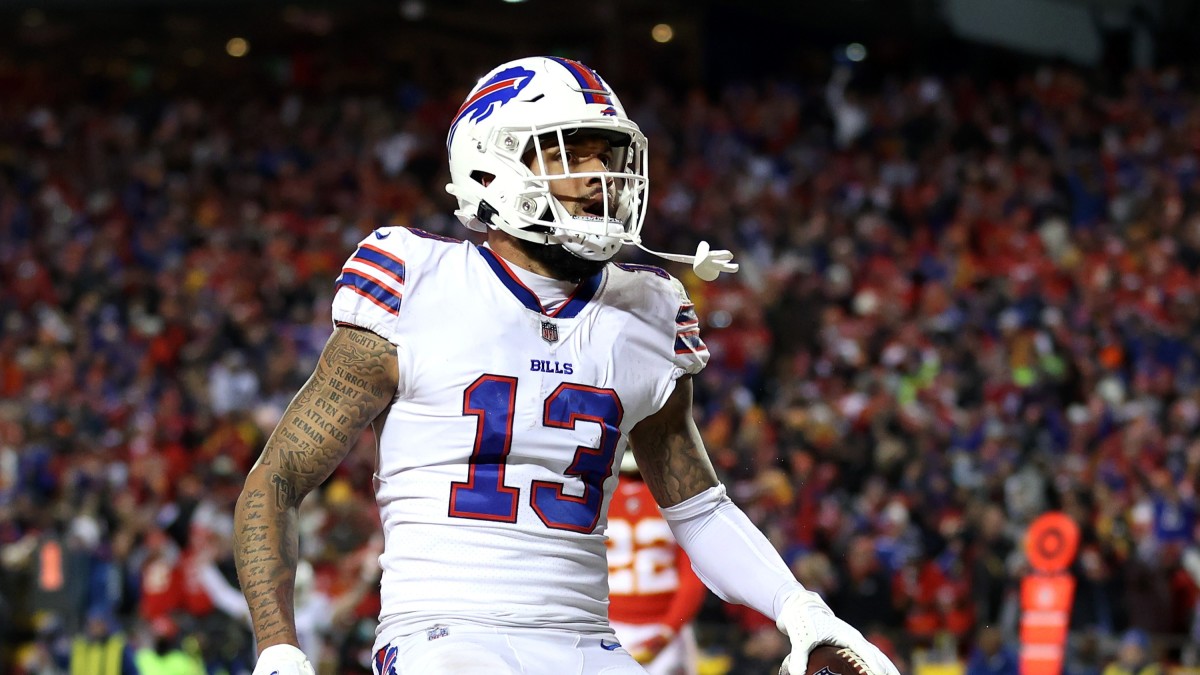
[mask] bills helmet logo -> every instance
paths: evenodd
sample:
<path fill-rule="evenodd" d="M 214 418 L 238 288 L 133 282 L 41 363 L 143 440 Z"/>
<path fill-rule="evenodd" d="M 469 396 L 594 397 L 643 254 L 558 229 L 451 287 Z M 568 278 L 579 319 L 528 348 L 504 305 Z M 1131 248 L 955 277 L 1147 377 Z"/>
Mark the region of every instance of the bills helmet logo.
<path fill-rule="evenodd" d="M 518 66 L 501 71 L 485 82 L 464 102 L 454 117 L 448 138 L 452 139 L 458 125 L 464 120 L 478 122 L 490 116 L 499 107 L 514 99 L 533 79 L 535 72 Z"/>
<path fill-rule="evenodd" d="M 376 675 L 397 675 L 396 666 L 398 658 L 398 648 L 389 644 L 377 651 L 374 658 L 374 664 Z"/>

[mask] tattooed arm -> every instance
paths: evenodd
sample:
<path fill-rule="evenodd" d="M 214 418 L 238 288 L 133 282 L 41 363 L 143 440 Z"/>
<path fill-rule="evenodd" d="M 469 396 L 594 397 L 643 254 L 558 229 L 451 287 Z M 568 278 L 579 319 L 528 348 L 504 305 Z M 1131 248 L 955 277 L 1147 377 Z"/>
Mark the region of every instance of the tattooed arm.
<path fill-rule="evenodd" d="M 630 439 L 640 472 L 659 505 L 663 507 L 673 506 L 718 485 L 718 479 L 708 457 L 692 415 L 693 387 L 691 376 L 684 376 L 677 381 L 675 389 L 662 409 L 643 420 L 631 431 Z"/>
<path fill-rule="evenodd" d="M 772 544 L 727 496 L 708 459 L 691 413 L 692 383 L 689 377 L 682 377 L 662 409 L 639 423 L 629 436 L 641 471 L 677 541 L 688 555 L 699 578 L 723 600 L 748 606 L 775 620 L 779 629 L 788 634 L 793 647 L 780 673 L 802 672 L 810 651 L 820 643 L 850 648 L 866 662 L 870 675 L 898 675 L 896 669 L 876 647 L 865 640 L 857 630 L 834 616 L 818 594 L 803 589 Z"/>
<path fill-rule="evenodd" d="M 314 372 L 289 405 L 247 478 L 235 510 L 234 549 L 239 579 L 251 614 L 259 651 L 277 644 L 297 645 L 293 596 L 298 553 L 297 508 L 306 495 L 325 480 L 342 461 L 363 429 L 391 404 L 399 380 L 395 347 L 373 332 L 351 327 L 337 327 L 325 346 Z"/>
<path fill-rule="evenodd" d="M 757 528 L 726 495 L 708 458 L 692 415 L 692 380 L 685 375 L 677 381 L 675 389 L 662 409 L 639 423 L 631 432 L 630 438 L 640 471 L 679 543 L 691 559 L 694 569 L 706 585 L 726 601 L 747 605 L 772 618 L 778 617 L 783 601 L 795 590 L 802 589 L 777 552 Z"/>

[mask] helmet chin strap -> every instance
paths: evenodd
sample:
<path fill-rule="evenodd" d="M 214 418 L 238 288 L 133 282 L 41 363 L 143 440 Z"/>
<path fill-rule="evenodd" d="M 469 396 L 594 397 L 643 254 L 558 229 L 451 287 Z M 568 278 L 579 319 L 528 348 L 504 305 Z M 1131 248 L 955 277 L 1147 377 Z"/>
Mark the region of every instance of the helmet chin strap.
<path fill-rule="evenodd" d="M 639 241 L 636 246 L 646 252 L 664 259 L 691 265 L 696 276 L 705 281 L 714 281 L 722 272 L 730 274 L 736 273 L 739 269 L 739 265 L 732 262 L 733 254 L 727 250 L 711 250 L 707 241 L 701 241 L 698 246 L 695 255 L 673 254 L 654 251 L 646 247 Z"/>
<path fill-rule="evenodd" d="M 722 273 L 732 274 L 737 272 L 740 266 L 732 261 L 733 255 L 729 250 L 712 250 L 707 241 L 699 242 L 695 255 L 674 254 L 655 251 L 643 245 L 639 239 L 634 245 L 648 253 L 667 260 L 691 265 L 696 276 L 705 281 L 713 281 Z M 464 223 L 474 220 L 475 215 L 460 210 L 455 212 Z M 459 196 L 461 191 L 452 183 L 445 187 L 451 195 Z M 558 241 L 569 251 L 578 255 L 570 246 L 568 242 Z M 549 244 L 554 240 L 548 235 L 543 243 Z M 536 242 L 535 237 L 522 237 Z"/>
<path fill-rule="evenodd" d="M 727 250 L 711 250 L 707 241 L 701 241 L 698 246 L 695 255 L 672 254 L 653 251 L 642 244 L 639 237 L 637 241 L 633 243 L 639 248 L 646 252 L 664 259 L 691 265 L 695 274 L 701 279 L 707 282 L 713 281 L 723 272 L 731 274 L 736 273 L 740 266 L 732 262 L 733 254 Z M 569 216 L 561 203 L 552 198 L 550 208 L 562 212 L 558 215 L 561 220 Z M 571 245 L 564 241 L 564 248 L 576 255 L 580 255 L 579 244 Z M 614 237 L 614 241 L 620 240 Z"/>

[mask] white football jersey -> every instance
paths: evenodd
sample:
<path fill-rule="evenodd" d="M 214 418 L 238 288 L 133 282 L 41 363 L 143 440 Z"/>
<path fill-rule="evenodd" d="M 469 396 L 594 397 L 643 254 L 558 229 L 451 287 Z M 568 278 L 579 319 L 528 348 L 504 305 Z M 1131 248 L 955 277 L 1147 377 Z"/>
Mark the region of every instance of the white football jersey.
<path fill-rule="evenodd" d="M 701 371 L 708 357 L 693 308 L 680 283 L 656 267 L 613 264 L 583 284 L 553 312 L 544 311 L 538 298 L 491 249 L 400 227 L 388 227 L 369 234 L 343 267 L 333 305 L 333 321 L 368 329 L 396 344 L 399 362 L 399 387 L 380 428 L 375 490 L 385 534 L 380 635 L 405 635 L 436 625 L 472 624 L 502 628 L 550 627 L 589 633 L 607 632 L 606 513 L 629 430 L 663 406 L 680 375 Z"/>

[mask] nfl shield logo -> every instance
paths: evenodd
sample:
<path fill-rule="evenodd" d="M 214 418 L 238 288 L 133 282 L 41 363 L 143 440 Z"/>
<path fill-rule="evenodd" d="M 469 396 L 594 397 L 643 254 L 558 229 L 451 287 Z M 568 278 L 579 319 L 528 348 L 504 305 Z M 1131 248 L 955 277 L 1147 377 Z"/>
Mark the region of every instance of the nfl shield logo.
<path fill-rule="evenodd" d="M 541 337 L 548 343 L 553 343 L 557 342 L 559 338 L 557 325 L 551 321 L 541 321 Z"/>

